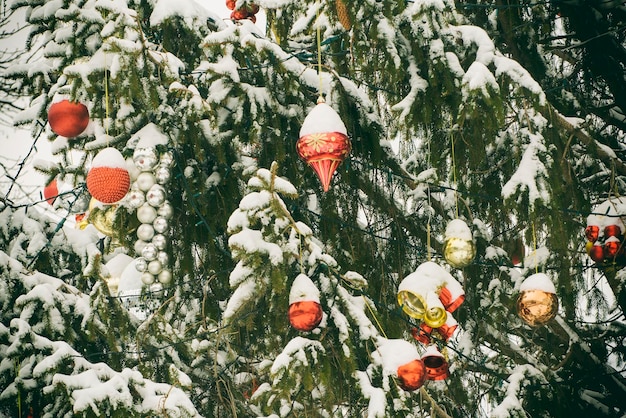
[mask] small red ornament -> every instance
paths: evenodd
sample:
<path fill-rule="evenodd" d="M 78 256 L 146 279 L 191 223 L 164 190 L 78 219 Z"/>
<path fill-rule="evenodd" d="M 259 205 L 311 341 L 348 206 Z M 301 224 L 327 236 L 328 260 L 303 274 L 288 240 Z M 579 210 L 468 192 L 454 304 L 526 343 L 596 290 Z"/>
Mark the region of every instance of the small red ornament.
<path fill-rule="evenodd" d="M 610 237 L 615 237 L 619 238 L 620 237 L 622 233 L 621 228 L 619 225 L 607 225 L 604 229 L 604 235 L 605 239 L 609 238 Z"/>
<path fill-rule="evenodd" d="M 425 324 L 420 324 L 420 327 L 414 327 L 411 331 L 413 338 L 425 345 L 430 344 L 431 340 L 431 333 L 433 332 L 433 328 Z"/>
<path fill-rule="evenodd" d="M 318 326 L 321 321 L 323 316 L 323 312 L 320 304 L 314 301 L 301 301 L 290 304 L 288 312 L 289 322 L 294 329 L 304 332 L 309 332 Z"/>
<path fill-rule="evenodd" d="M 604 251 L 602 246 L 600 245 L 592 245 L 590 249 L 589 250 L 589 255 L 591 259 L 595 262 L 602 262 L 604 258 Z"/>
<path fill-rule="evenodd" d="M 300 132 L 300 137 L 296 144 L 297 153 L 317 174 L 325 192 L 329 190 L 330 182 L 337 168 L 349 154 L 351 150 L 351 144 L 345 126 L 336 112 L 321 99 L 306 117 Z"/>
<path fill-rule="evenodd" d="M 442 288 L 439 294 L 439 298 L 445 308 L 447 312 L 453 312 L 464 302 L 465 298 L 463 288 L 459 285 L 460 291 L 455 291 L 457 286 L 451 287 L 449 283 L 447 286 Z"/>
<path fill-rule="evenodd" d="M 124 198 L 130 188 L 130 176 L 126 167 L 126 163 L 120 152 L 114 148 L 109 147 L 102 150 L 94 157 L 91 168 L 88 173 L 86 181 L 88 190 L 94 199 L 106 204 L 112 204 Z"/>
<path fill-rule="evenodd" d="M 604 244 L 603 248 L 604 258 L 612 258 L 616 257 L 619 252 L 621 248 L 621 242 L 615 236 L 611 236 Z"/>
<path fill-rule="evenodd" d="M 77 103 L 66 100 L 62 100 L 51 105 L 48 112 L 48 121 L 53 132 L 58 135 L 70 138 L 80 135 L 86 128 L 89 123 L 89 113 L 87 107 L 81 103 Z"/>
<path fill-rule="evenodd" d="M 585 231 L 585 235 L 588 240 L 592 242 L 594 242 L 598 239 L 599 235 L 599 226 L 595 225 L 590 225 L 586 227 Z"/>
<path fill-rule="evenodd" d="M 228 9 L 233 10 L 235 9 L 236 5 L 236 0 L 226 0 L 226 5 Z"/>
<path fill-rule="evenodd" d="M 458 322 L 448 313 L 446 322 L 441 327 L 437 328 L 437 331 L 446 342 L 452 337 L 455 331 L 458 327 Z"/>
<path fill-rule="evenodd" d="M 422 360 L 416 359 L 397 368 L 397 373 L 401 388 L 407 391 L 413 391 L 420 388 L 423 384 L 426 378 L 426 368 Z"/>
<path fill-rule="evenodd" d="M 421 358 L 424 364 L 428 381 L 429 380 L 441 380 L 446 379 L 449 375 L 448 363 L 446 361 L 444 357 L 435 346 L 431 345 L 425 351 Z"/>
<path fill-rule="evenodd" d="M 55 200 L 59 193 L 56 179 L 53 179 L 43 190 L 43 195 L 47 202 L 51 205 L 53 204 Z"/>

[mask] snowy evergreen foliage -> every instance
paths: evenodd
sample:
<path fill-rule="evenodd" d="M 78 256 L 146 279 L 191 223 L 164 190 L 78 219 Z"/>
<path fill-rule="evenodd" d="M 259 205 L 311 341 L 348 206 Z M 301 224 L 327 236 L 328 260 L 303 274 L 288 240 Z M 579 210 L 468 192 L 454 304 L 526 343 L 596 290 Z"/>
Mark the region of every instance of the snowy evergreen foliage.
<path fill-rule="evenodd" d="M 571 70 L 556 56 L 542 56 L 540 37 L 557 30 L 550 5 L 531 6 L 539 23 L 532 29 L 533 12 L 490 14 L 501 2 L 456 3 L 450 0 L 383 1 L 369 0 L 257 0 L 267 19 L 266 31 L 249 20 L 225 21 L 207 3 L 191 0 L 14 0 L 12 8 L 25 11 L 32 61 L 10 66 L 3 74 L 29 102 L 13 121 L 50 140 L 55 162 L 36 164 L 50 179 L 59 178 L 72 193 L 45 209 L 55 216 L 21 208 L 3 194 L 0 231 L 0 415 L 20 417 L 110 416 L 227 417 L 392 417 L 623 416 L 626 385 L 624 350 L 625 275 L 616 262 L 592 264 L 584 250 L 585 219 L 595 205 L 608 196 L 623 194 L 623 132 L 617 122 L 606 130 L 599 115 L 582 114 L 582 98 L 604 97 L 599 91 L 555 92 L 546 88 Z M 140 258 L 138 209 L 128 197 L 109 207 L 80 205 L 90 199 L 84 182 L 94 156 L 105 147 L 116 147 L 128 160 L 133 182 L 138 179 L 132 156 L 152 134 L 155 149 L 173 160 L 162 182 L 172 209 L 165 246 L 173 280 L 140 288 L 118 294 L 108 281 L 117 273 L 105 266 L 118 255 Z M 397 374 L 398 363 L 426 349 L 412 334 L 421 323 L 403 313 L 397 302 L 398 284 L 427 260 L 438 263 L 464 286 L 466 302 L 453 314 L 460 327 L 448 342 L 435 333 L 430 337 L 449 362 L 450 376 L 444 381 L 428 381 L 417 392 L 402 390 Z M 320 95 L 341 116 L 352 142 L 352 154 L 339 168 L 326 194 L 314 173 L 294 152 L 300 126 Z M 531 328 L 516 315 L 515 307 L 522 280 L 541 269 L 553 280 L 560 302 L 559 315 L 544 326 Z M 288 319 L 291 286 L 297 279 L 312 285 L 324 313 L 321 323 L 309 333 L 292 329 Z M 49 105 L 63 97 L 87 105 L 91 121 L 85 132 L 72 139 L 55 135 L 46 124 Z M 477 250 L 477 258 L 463 270 L 450 267 L 442 256 L 445 227 L 454 218 L 469 224 Z M 105 234 L 94 225 L 108 212 L 113 233 Z M 133 262 L 121 275 L 140 284 Z M 519 23 L 518 39 L 506 31 Z M 238 9 L 251 2 L 237 0 Z"/>

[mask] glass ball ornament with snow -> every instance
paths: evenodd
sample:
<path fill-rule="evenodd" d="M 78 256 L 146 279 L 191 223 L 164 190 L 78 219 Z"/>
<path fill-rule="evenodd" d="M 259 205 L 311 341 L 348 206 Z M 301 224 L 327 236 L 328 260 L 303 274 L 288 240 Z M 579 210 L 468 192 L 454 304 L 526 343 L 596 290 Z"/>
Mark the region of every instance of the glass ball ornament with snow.
<path fill-rule="evenodd" d="M 469 265 L 474 259 L 476 251 L 471 231 L 467 224 L 463 221 L 459 219 L 454 219 L 448 223 L 445 233 L 443 250 L 445 259 L 452 267 L 459 268 L 463 268 Z"/>
<path fill-rule="evenodd" d="M 158 251 L 155 245 L 151 243 L 149 243 L 145 245 L 141 252 L 141 255 L 145 260 L 150 261 L 155 260 L 158 253 Z"/>
<path fill-rule="evenodd" d="M 523 281 L 520 287 L 520 293 L 517 300 L 517 311 L 519 316 L 530 326 L 539 326 L 543 325 L 555 317 L 558 311 L 558 300 L 554 285 L 547 275 L 543 273 L 537 273 L 530 276 Z"/>
<path fill-rule="evenodd" d="M 137 168 L 138 168 L 142 171 L 151 171 L 156 167 L 159 162 L 158 156 L 155 148 L 151 147 L 143 147 L 134 149 L 133 157 L 133 161 Z"/>
<path fill-rule="evenodd" d="M 165 217 L 159 216 L 154 219 L 153 224 L 154 229 L 156 232 L 161 234 L 166 232 L 169 228 L 169 223 L 168 221 Z"/>
<path fill-rule="evenodd" d="M 160 252 L 166 249 L 167 245 L 167 238 L 162 234 L 157 234 L 152 238 L 151 242 L 156 248 L 156 249 L 160 251 Z"/>
<path fill-rule="evenodd" d="M 156 169 L 154 173 L 155 177 L 157 183 L 163 185 L 170 181 L 171 175 L 169 168 L 162 166 L 161 166 Z"/>
<path fill-rule="evenodd" d="M 323 317 L 323 311 L 320 304 L 319 291 L 310 278 L 304 274 L 299 274 L 294 280 L 291 286 L 289 297 L 288 319 L 292 327 L 298 331 L 307 332 L 311 331 L 319 325 Z"/>
<path fill-rule="evenodd" d="M 154 207 L 160 207 L 166 200 L 166 191 L 163 186 L 158 184 L 154 184 L 146 193 L 146 202 Z"/>
<path fill-rule="evenodd" d="M 400 387 L 406 391 L 413 391 L 418 389 L 423 385 L 426 378 L 426 368 L 423 361 L 420 359 L 416 359 L 397 367 L 397 374 L 399 381 Z"/>

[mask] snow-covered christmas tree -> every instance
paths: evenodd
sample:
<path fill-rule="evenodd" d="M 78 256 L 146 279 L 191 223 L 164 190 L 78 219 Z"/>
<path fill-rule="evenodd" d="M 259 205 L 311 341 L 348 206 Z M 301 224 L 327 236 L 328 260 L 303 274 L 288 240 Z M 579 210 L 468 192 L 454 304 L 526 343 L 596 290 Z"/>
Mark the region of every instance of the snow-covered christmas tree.
<path fill-rule="evenodd" d="M 621 245 L 623 239 L 624 131 L 619 88 L 585 53 L 580 69 L 568 53 L 599 36 L 587 33 L 570 5 L 492 2 L 335 0 L 226 1 L 224 5 L 194 0 L 14 0 L 10 7 L 25 16 L 27 53 L 2 70 L 5 84 L 28 105 L 11 115 L 15 124 L 30 130 L 33 141 L 50 141 L 52 158 L 24 160 L 48 177 L 40 196 L 14 197 L 21 177 L 2 165 L 13 186 L 3 191 L 0 218 L 0 416 L 344 417 L 623 416 L 626 381 L 624 362 L 625 257 Z M 613 10 L 594 15 L 613 35 Z M 591 74 L 597 88 L 573 87 Z M 226 19 L 216 12 L 219 5 L 233 11 Z"/>

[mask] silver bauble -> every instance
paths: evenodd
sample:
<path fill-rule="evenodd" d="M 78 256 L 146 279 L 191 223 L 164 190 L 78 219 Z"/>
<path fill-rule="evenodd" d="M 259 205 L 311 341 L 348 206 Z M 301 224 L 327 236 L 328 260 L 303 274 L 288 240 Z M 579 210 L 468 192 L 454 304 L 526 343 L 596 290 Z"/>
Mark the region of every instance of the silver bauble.
<path fill-rule="evenodd" d="M 138 272 L 145 272 L 147 269 L 148 265 L 147 261 L 143 258 L 140 257 L 135 260 L 135 267 Z"/>
<path fill-rule="evenodd" d="M 174 209 L 173 211 L 173 206 L 168 202 L 170 201 L 166 201 L 158 208 L 157 212 L 159 216 L 161 216 L 166 219 L 170 219 L 173 215 Z"/>
<path fill-rule="evenodd" d="M 169 223 L 167 219 L 161 216 L 159 216 L 154 219 L 153 224 L 154 230 L 158 233 L 162 233 L 166 232 L 169 228 Z"/>
<path fill-rule="evenodd" d="M 74 201 L 71 207 L 71 212 L 81 214 L 79 213 L 84 213 L 88 210 L 91 199 L 91 197 L 88 193 L 83 193 L 78 196 Z"/>
<path fill-rule="evenodd" d="M 151 172 L 143 172 L 139 174 L 135 183 L 140 190 L 146 192 L 156 183 L 156 180 L 154 176 Z"/>
<path fill-rule="evenodd" d="M 173 156 L 172 152 L 168 151 L 161 153 L 160 159 L 160 163 L 162 166 L 169 167 L 172 165 L 173 161 Z"/>
<path fill-rule="evenodd" d="M 158 278 L 159 282 L 163 284 L 169 284 L 172 280 L 172 273 L 168 270 L 164 269 L 159 273 Z"/>
<path fill-rule="evenodd" d="M 148 242 L 143 241 L 141 240 L 137 240 L 134 245 L 134 250 L 136 254 L 140 254 L 148 243 Z"/>
<path fill-rule="evenodd" d="M 153 147 L 148 147 L 144 148 L 136 148 L 133 154 L 133 160 L 135 164 L 140 170 L 145 171 L 149 171 L 156 167 L 159 161 L 156 151 Z"/>
<path fill-rule="evenodd" d="M 156 275 L 160 273 L 162 271 L 163 267 L 160 261 L 156 260 L 154 260 L 149 263 L 147 268 L 149 273 Z"/>
<path fill-rule="evenodd" d="M 154 221 L 157 216 L 157 212 L 155 208 L 150 205 L 146 203 L 137 209 L 137 218 L 141 223 L 146 224 L 150 224 Z"/>
<path fill-rule="evenodd" d="M 163 186 L 155 184 L 146 192 L 146 199 L 147 203 L 154 207 L 160 207 L 166 200 L 166 192 Z"/>
<path fill-rule="evenodd" d="M 141 277 L 141 281 L 145 284 L 147 285 L 151 285 L 155 281 L 155 277 L 153 275 L 146 271 L 147 272 L 142 273 Z"/>
<path fill-rule="evenodd" d="M 137 230 L 136 234 L 139 239 L 143 241 L 149 241 L 154 237 L 155 233 L 155 231 L 153 227 L 149 224 L 141 224 L 137 229 Z"/>
<path fill-rule="evenodd" d="M 145 202 L 145 196 L 144 192 L 138 189 L 131 189 L 127 196 L 127 201 L 130 207 L 134 208 L 138 208 L 142 206 Z"/>
<path fill-rule="evenodd" d="M 141 252 L 141 256 L 147 260 L 148 261 L 150 261 L 155 260 L 157 255 L 158 251 L 154 244 L 150 243 L 145 246 Z"/>
<path fill-rule="evenodd" d="M 160 261 L 163 266 L 167 266 L 169 263 L 169 255 L 167 252 L 163 251 L 159 251 L 157 255 L 157 260 Z"/>
<path fill-rule="evenodd" d="M 169 168 L 163 166 L 159 166 L 155 171 L 155 178 L 158 184 L 165 184 L 170 180 L 171 176 L 171 174 Z"/>
<path fill-rule="evenodd" d="M 156 234 L 152 239 L 152 244 L 160 251 L 165 250 L 167 246 L 167 239 L 164 235 L 160 234 Z"/>

